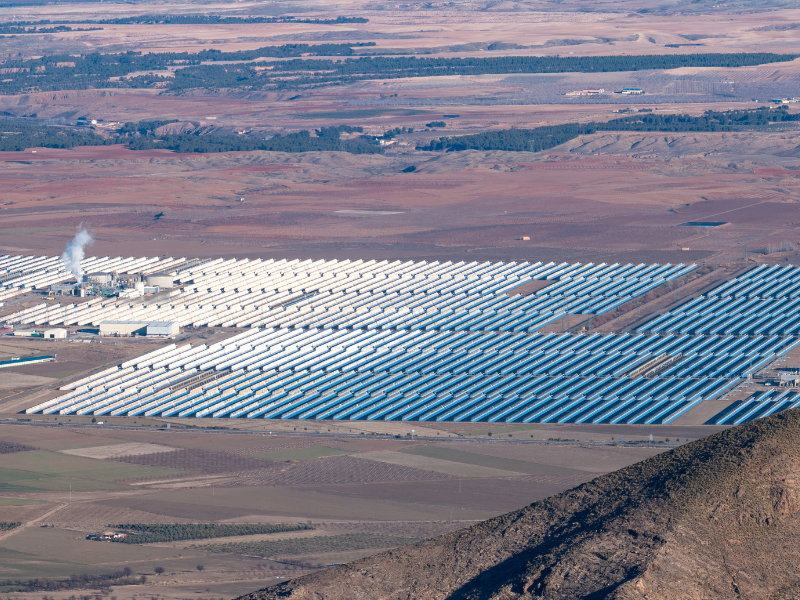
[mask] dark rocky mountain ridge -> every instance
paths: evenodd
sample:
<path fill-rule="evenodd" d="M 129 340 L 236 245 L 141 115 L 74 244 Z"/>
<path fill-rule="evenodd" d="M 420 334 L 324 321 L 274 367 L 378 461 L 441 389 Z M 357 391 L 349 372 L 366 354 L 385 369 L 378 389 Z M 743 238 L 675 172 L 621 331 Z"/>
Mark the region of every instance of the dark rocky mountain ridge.
<path fill-rule="evenodd" d="M 241 600 L 477 600 L 507 600 L 519 598 L 542 598 L 550 600 L 651 599 L 744 599 L 786 600 L 800 597 L 800 408 L 727 430 L 606 475 L 578 487 L 466 529 L 293 580 L 244 596 Z"/>

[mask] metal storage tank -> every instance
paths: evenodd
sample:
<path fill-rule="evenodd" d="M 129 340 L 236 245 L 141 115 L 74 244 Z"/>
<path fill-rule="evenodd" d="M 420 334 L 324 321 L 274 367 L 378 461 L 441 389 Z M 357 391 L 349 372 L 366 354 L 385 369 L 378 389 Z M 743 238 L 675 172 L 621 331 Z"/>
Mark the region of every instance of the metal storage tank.
<path fill-rule="evenodd" d="M 157 287 L 161 289 L 170 288 L 174 287 L 175 277 L 168 273 L 155 273 L 144 276 L 148 286 Z"/>

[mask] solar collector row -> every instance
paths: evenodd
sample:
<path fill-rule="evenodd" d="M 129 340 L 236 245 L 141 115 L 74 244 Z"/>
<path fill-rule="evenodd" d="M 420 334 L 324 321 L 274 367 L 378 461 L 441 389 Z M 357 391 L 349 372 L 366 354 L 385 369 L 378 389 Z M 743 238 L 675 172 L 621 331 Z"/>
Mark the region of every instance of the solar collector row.
<path fill-rule="evenodd" d="M 354 321 L 370 327 L 397 327 L 395 321 L 409 322 L 409 326 L 426 329 L 444 328 L 530 331 L 568 312 L 602 312 L 692 269 L 694 265 L 612 265 L 536 263 L 427 263 L 375 261 L 241 261 L 217 259 L 183 269 L 179 274 L 184 289 L 174 291 L 169 299 L 140 303 L 104 301 L 76 306 L 38 306 L 7 317 L 12 322 L 59 325 L 97 325 L 104 320 L 133 320 L 142 318 L 177 321 L 179 325 L 238 326 L 258 325 L 313 326 L 321 320 L 330 328 L 352 327 Z M 504 292 L 532 278 L 559 278 L 555 284 L 527 297 L 508 298 Z M 398 315 L 398 309 L 411 310 L 410 314 Z M 424 311 L 424 316 L 414 316 L 413 310 Z M 471 313 L 459 318 L 460 311 Z"/>
<path fill-rule="evenodd" d="M 672 420 L 700 400 L 717 394 L 735 382 L 727 380 L 703 380 L 552 377 L 524 378 L 509 376 L 472 376 L 428 375 L 421 377 L 395 375 L 388 378 L 381 374 L 301 372 L 291 374 L 291 380 L 281 378 L 277 372 L 234 373 L 206 388 L 171 394 L 164 388 L 154 390 L 147 398 L 129 390 L 115 398 L 108 395 L 94 396 L 95 410 L 86 410 L 86 401 L 76 401 L 65 411 L 62 403 L 46 409 L 45 413 L 80 414 L 146 416 L 281 418 L 419 420 L 455 420 L 525 422 L 571 422 L 648 423 Z"/>
<path fill-rule="evenodd" d="M 736 425 L 767 416 L 786 410 L 800 407 L 800 392 L 789 390 L 777 390 L 775 391 L 757 392 L 745 400 L 734 403 L 714 417 L 709 421 L 715 424 Z"/>
<path fill-rule="evenodd" d="M 509 391 L 493 389 L 502 382 L 518 388 L 530 381 L 563 381 L 583 385 L 588 381 L 617 380 L 632 367 L 657 354 L 694 349 L 688 358 L 674 366 L 683 368 L 682 376 L 714 374 L 718 376 L 738 377 L 747 367 L 754 368 L 791 345 L 793 340 L 742 338 L 738 340 L 631 335 L 599 336 L 482 334 L 413 332 L 252 330 L 234 337 L 224 345 L 171 347 L 141 357 L 134 370 L 130 360 L 118 372 L 112 369 L 72 385 L 74 392 L 28 410 L 32 412 L 71 414 L 162 414 L 166 416 L 223 416 L 222 407 L 233 406 L 225 415 L 254 417 L 271 414 L 290 401 L 313 404 L 319 393 L 329 409 L 348 408 L 350 398 L 321 396 L 327 389 L 314 389 L 293 400 L 288 385 L 295 380 L 374 378 L 377 388 L 355 403 L 363 413 L 374 403 L 386 404 L 394 381 L 405 378 L 415 394 L 425 393 L 424 382 L 436 378 L 444 387 L 436 393 L 467 393 L 458 386 L 467 379 L 475 384 L 468 392 L 481 394 L 479 405 L 481 418 L 490 418 L 487 394 L 505 392 L 502 401 L 509 400 Z M 255 388 L 224 395 L 224 380 L 210 386 L 217 391 L 209 398 L 207 390 L 164 392 L 163 388 L 177 378 L 166 373 L 177 370 L 184 379 L 199 370 L 237 370 L 240 383 L 251 386 L 269 377 L 281 391 L 278 397 L 270 393 L 263 412 L 256 414 L 245 406 L 257 392 Z M 400 399 L 394 399 L 393 412 L 404 406 Z M 570 399 L 576 409 L 583 402 L 579 397 Z M 159 413 L 160 407 L 170 403 L 170 409 Z M 665 385 L 680 379 L 664 379 Z M 694 360 L 694 370 L 686 366 Z"/>

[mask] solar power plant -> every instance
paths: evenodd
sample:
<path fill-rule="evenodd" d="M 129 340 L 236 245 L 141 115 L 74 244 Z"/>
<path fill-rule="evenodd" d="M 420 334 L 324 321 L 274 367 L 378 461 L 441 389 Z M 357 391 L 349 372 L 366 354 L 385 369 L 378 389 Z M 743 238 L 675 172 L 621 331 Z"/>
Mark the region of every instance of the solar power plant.
<path fill-rule="evenodd" d="M 724 283 L 705 295 L 695 299 L 672 311 L 659 316 L 642 326 L 637 331 L 656 333 L 685 333 L 711 335 L 800 335 L 800 269 L 793 266 L 761 265 L 732 280 Z"/>
<path fill-rule="evenodd" d="M 178 347 L 173 344 L 66 387 L 67 394 L 29 409 L 28 413 L 181 417 L 219 417 L 382 420 L 596 423 L 668 423 L 701 401 L 722 394 L 745 375 L 795 344 L 794 340 L 779 337 L 723 338 L 679 336 L 532 334 L 410 330 L 252 329 L 218 344 Z"/>
<path fill-rule="evenodd" d="M 400 329 L 450 331 L 509 331 L 530 332 L 566 314 L 600 314 L 690 271 L 695 266 L 575 264 L 393 262 L 383 261 L 217 260 L 202 262 L 181 260 L 171 272 L 177 278 L 179 289 L 148 301 L 99 298 L 79 305 L 41 304 L 5 317 L 8 323 L 95 326 L 106 320 L 132 320 L 173 321 L 186 326 Z M 506 292 L 533 279 L 552 284 L 530 295 L 509 296 Z"/>
<path fill-rule="evenodd" d="M 180 417 L 425 421 L 462 421 L 568 423 L 669 423 L 702 401 L 722 395 L 797 344 L 800 339 L 770 330 L 748 331 L 749 335 L 702 331 L 653 332 L 651 323 L 671 321 L 666 314 L 632 334 L 537 333 L 537 329 L 568 314 L 601 314 L 692 270 L 694 265 L 656 265 L 273 260 L 169 260 L 177 289 L 137 302 L 98 298 L 80 305 L 36 305 L 5 318 L 19 324 L 96 325 L 105 320 L 173 320 L 182 325 L 240 327 L 246 330 L 216 345 L 170 345 L 61 388 L 64 395 L 30 408 L 27 413 Z M 756 269 L 717 290 L 758 289 L 777 278 L 776 269 Z M 692 307 L 720 300 L 716 292 L 689 303 Z M 535 281 L 537 289 L 524 296 L 513 292 Z"/>
<path fill-rule="evenodd" d="M 67 282 L 74 279 L 73 275 L 67 271 L 64 263 L 59 257 L 2 255 L 0 259 L 0 301 L 8 299 L 30 290 L 46 289 L 50 285 Z M 172 269 L 181 264 L 186 263 L 186 259 L 132 258 L 90 257 L 80 262 L 84 272 L 98 271 L 102 272 L 133 273 L 154 273 Z"/>
<path fill-rule="evenodd" d="M 733 279 L 722 284 L 706 294 L 690 301 L 675 310 L 656 317 L 636 331 L 663 334 L 678 333 L 748 339 L 760 336 L 787 336 L 782 339 L 795 340 L 800 333 L 800 269 L 794 266 L 760 265 Z M 800 396 L 793 390 L 756 391 L 743 401 L 734 403 L 711 419 L 710 423 L 736 425 L 800 405 Z"/>
<path fill-rule="evenodd" d="M 712 419 L 713 424 L 736 425 L 759 418 L 765 417 L 780 411 L 791 409 L 800 406 L 800 392 L 790 390 L 758 391 L 742 402 L 735 403 Z"/>

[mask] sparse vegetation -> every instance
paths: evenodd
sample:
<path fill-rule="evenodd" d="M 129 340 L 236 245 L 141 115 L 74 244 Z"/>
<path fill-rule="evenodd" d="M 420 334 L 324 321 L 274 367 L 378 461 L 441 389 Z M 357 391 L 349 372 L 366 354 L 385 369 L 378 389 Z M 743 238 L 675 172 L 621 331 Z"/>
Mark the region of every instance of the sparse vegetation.
<path fill-rule="evenodd" d="M 0 521 L 0 531 L 8 531 L 16 528 L 22 525 L 22 523 L 20 522 L 6 522 Z"/>

